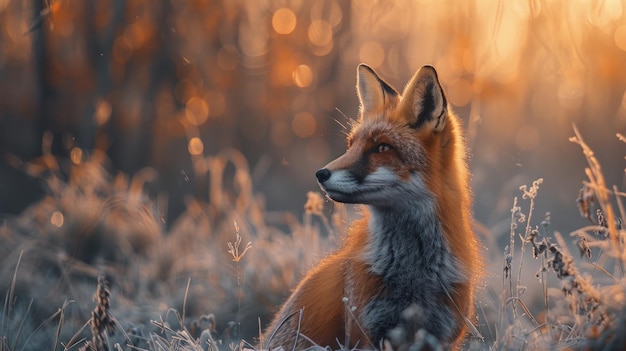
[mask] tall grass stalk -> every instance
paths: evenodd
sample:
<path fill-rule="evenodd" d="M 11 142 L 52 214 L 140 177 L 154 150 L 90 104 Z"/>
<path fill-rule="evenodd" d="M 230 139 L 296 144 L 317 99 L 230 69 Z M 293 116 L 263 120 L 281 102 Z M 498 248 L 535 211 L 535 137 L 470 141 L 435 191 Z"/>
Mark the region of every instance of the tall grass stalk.
<path fill-rule="evenodd" d="M 240 265 L 239 263 L 246 253 L 252 246 L 251 242 L 247 243 L 241 252 L 239 251 L 242 240 L 239 231 L 239 227 L 236 221 L 234 221 L 234 225 L 236 234 L 236 238 L 235 242 L 228 242 L 228 253 L 231 255 L 236 266 L 237 292 L 238 307 L 237 314 L 237 330 L 239 341 L 237 348 L 241 347 L 241 303 L 242 295 L 241 282 Z"/>
<path fill-rule="evenodd" d="M 521 208 L 517 204 L 518 198 L 514 197 L 513 205 L 511 209 L 511 218 L 509 238 L 509 244 L 505 247 L 504 256 L 504 262 L 502 280 L 502 288 L 501 305 L 499 317 L 499 322 L 500 326 L 503 326 L 503 313 L 506 308 L 505 303 L 507 299 L 505 284 L 505 280 L 508 280 L 509 284 L 509 293 L 512 297 L 514 293 L 512 282 L 512 263 L 515 250 L 515 233 L 517 226 L 517 220 L 521 213 Z M 513 310 L 514 317 L 518 316 L 514 305 Z"/>
<path fill-rule="evenodd" d="M 4 321 L 9 319 L 11 314 L 14 301 L 14 295 L 17 276 L 19 268 L 23 255 L 24 251 L 22 250 L 19 255 L 13 275 L 12 281 L 8 292 L 5 296 L 5 302 L 4 306 L 3 311 L 2 325 L 0 325 L 0 329 L 5 335 L 9 335 L 9 325 L 4 325 Z M 17 337 L 19 338 L 19 334 Z"/>
<path fill-rule="evenodd" d="M 23 345 L 20 350 L 21 351 L 27 350 L 26 347 L 29 343 L 32 338 L 40 331 L 44 329 L 46 327 L 55 319 L 60 315 L 64 313 L 64 311 L 70 303 L 72 303 L 75 301 L 65 301 L 61 308 L 58 309 L 57 312 L 42 322 L 29 336 L 25 341 Z M 56 348 L 56 344 L 55 343 L 54 348 Z"/>
<path fill-rule="evenodd" d="M 304 269 L 321 250 L 327 249 L 336 233 L 341 233 L 343 222 L 324 218 L 325 200 L 317 193 L 308 194 L 302 223 L 292 216 L 284 222 L 294 235 L 287 235 L 265 222 L 271 214 L 253 197 L 247 168 L 241 166 L 243 159 L 232 150 L 211 158 L 202 158 L 206 173 L 232 172 L 224 163 L 233 163 L 238 174 L 233 185 L 236 197 L 225 196 L 229 186 L 216 181 L 213 186 L 221 188 L 207 204 L 197 201 L 193 209 L 188 206 L 185 221 L 173 226 L 171 237 L 159 230 L 157 239 L 168 238 L 177 257 L 160 257 L 163 261 L 128 260 L 116 266 L 94 250 L 98 269 L 68 252 L 72 245 L 51 248 L 48 240 L 71 241 L 77 236 L 42 235 L 70 232 L 72 221 L 80 222 L 84 207 L 82 201 L 107 202 L 116 195 L 137 207 L 150 205 L 150 198 L 143 195 L 142 179 L 149 179 L 150 172 L 136 177 L 131 185 L 113 186 L 102 167 L 84 168 L 90 165 L 85 160 L 81 165 L 91 179 L 75 179 L 80 172 L 70 173 L 70 181 L 51 185 L 53 195 L 38 203 L 14 221 L 5 222 L 0 240 L 15 256 L 13 264 L 5 268 L 6 289 L 0 323 L 0 350 L 17 351 L 51 346 L 56 349 L 73 350 L 93 341 L 88 330 L 93 320 L 76 319 L 83 305 L 69 310 L 70 300 L 41 324 L 41 305 L 60 296 L 51 293 L 44 297 L 37 293 L 23 297 L 24 289 L 37 289 L 60 280 L 53 293 L 68 295 L 80 301 L 89 301 L 89 295 L 80 296 L 84 290 L 93 294 L 92 284 L 82 287 L 80 281 L 90 281 L 104 270 L 118 288 L 122 303 L 116 310 L 116 317 L 124 318 L 121 324 L 107 312 L 108 294 L 102 280 L 99 316 L 109 315 L 112 321 L 99 326 L 115 324 L 116 335 L 109 338 L 106 328 L 97 332 L 106 351 L 122 348 L 113 343 L 122 339 L 127 322 L 160 320 L 144 326 L 147 332 L 126 336 L 127 348 L 137 350 L 217 350 L 220 338 L 224 341 L 220 349 L 254 347 L 242 340 L 250 335 L 240 331 L 246 315 L 261 315 L 277 304 L 297 277 L 297 271 Z M 508 246 L 504 249 L 503 276 L 496 278 L 495 289 L 503 288 L 500 295 L 492 297 L 494 309 L 479 307 L 489 331 L 491 345 L 468 338 L 467 349 L 529 350 L 534 349 L 621 349 L 626 311 L 624 280 L 624 228 L 619 216 L 626 217 L 623 200 L 626 194 L 614 186 L 608 188 L 593 153 L 577 133 L 571 140 L 581 146 L 588 162 L 585 198 L 590 208 L 599 209 L 595 217 L 587 216 L 594 224 L 572 232 L 583 253 L 585 247 L 598 256 L 586 267 L 578 264 L 566 248 L 569 243 L 551 227 L 548 214 L 539 226 L 535 211 L 540 178 L 528 186 L 520 187 L 521 195 L 513 199 Z M 237 335 L 228 340 L 226 333 L 218 334 L 215 318 L 209 328 L 186 330 L 185 321 L 206 312 L 237 321 L 228 324 Z M 536 260 L 541 255 L 540 283 L 523 287 L 522 283 L 532 274 L 525 252 L 532 249 Z M 197 247 L 197 233 L 210 231 L 214 240 L 228 243 L 228 252 L 209 244 L 210 256 L 205 247 Z M 257 250 L 250 252 L 251 244 L 243 245 L 240 231 L 251 232 L 255 229 Z M 422 334 L 413 345 L 403 345 L 397 350 L 408 350 L 435 344 Z M 62 212 L 66 220 L 63 227 L 51 227 L 50 214 L 54 212 Z M 346 326 L 359 327 L 350 304 L 346 299 Z M 182 314 L 175 313 L 179 323 L 174 322 L 169 310 L 163 315 L 168 305 L 177 304 L 182 299 Z M 65 193 L 82 193 L 74 202 L 81 205 L 62 207 Z M 235 221 L 235 240 L 231 243 L 232 229 L 221 220 L 244 217 L 241 228 Z M 237 292 L 237 309 L 211 297 L 232 297 Z M 264 306 L 252 306 L 248 296 L 268 295 Z M 210 270 L 209 279 L 200 283 L 194 278 L 179 281 L 180 277 L 193 277 Z M 249 279 L 241 261 L 246 254 L 254 272 Z M 20 252 L 18 244 L 27 240 L 39 244 Z M 98 220 L 98 229 L 110 234 L 107 222 Z M 295 323 L 303 318 L 302 310 L 288 317 Z M 77 330 L 73 336 L 64 335 L 73 322 Z M 130 270 L 149 274 L 128 275 L 128 265 L 137 265 Z M 591 281 L 595 273 L 604 274 L 602 281 Z M 354 336 L 354 329 L 345 335 L 346 345 Z M 37 271 L 44 265 L 49 263 L 53 270 Z M 236 267 L 222 264 L 232 259 Z M 323 223 L 318 227 L 314 216 L 318 216 Z M 346 209 L 336 206 L 334 214 Z M 307 338 L 303 335 L 297 335 L 301 343 Z M 272 255 L 273 250 L 280 250 L 281 255 Z M 224 278 L 232 283 L 220 285 Z M 151 310 L 142 310 L 141 306 L 151 306 Z M 332 235 L 324 237 L 324 228 Z M 52 277 L 57 267 L 64 267 Z M 259 345 L 267 345 L 267 340 L 261 340 Z M 206 335 L 215 337 L 207 342 Z M 312 349 L 322 350 L 323 344 Z M 247 294 L 251 286 L 255 293 Z"/>
<path fill-rule="evenodd" d="M 541 267 L 542 267 L 536 277 L 541 281 L 544 300 L 544 307 L 546 311 L 546 316 L 550 315 L 550 303 L 549 299 L 547 279 L 546 272 L 544 268 L 547 264 L 545 255 L 541 255 Z M 548 228 L 550 221 L 550 214 L 547 212 L 546 217 L 542 223 L 542 228 L 544 228 L 544 237 L 549 237 Z M 547 317 L 544 323 L 547 327 L 547 330 L 551 340 L 553 340 L 553 333 Z"/>
<path fill-rule="evenodd" d="M 616 225 L 617 221 L 613 207 L 609 198 L 609 193 L 600 164 L 591 148 L 585 143 L 575 124 L 573 126 L 575 136 L 570 138 L 571 142 L 578 144 L 581 148 L 589 166 L 584 170 L 589 180 L 584 184 L 592 189 L 598 205 L 606 216 L 609 234 L 612 241 L 621 276 L 624 279 L 624 262 L 626 259 L 626 253 L 619 237 Z M 620 133 L 617 138 L 620 139 Z"/>
<path fill-rule="evenodd" d="M 542 177 L 532 182 L 531 186 L 524 185 L 519 188 L 523 192 L 522 199 L 529 199 L 529 205 L 528 214 L 526 220 L 526 225 L 523 238 L 520 234 L 521 243 L 521 252 L 517 278 L 515 296 L 518 301 L 519 299 L 519 291 L 521 287 L 521 283 L 520 285 L 522 275 L 523 265 L 525 254 L 525 244 L 529 242 L 533 212 L 534 212 L 535 200 L 539 186 L 543 181 Z"/>

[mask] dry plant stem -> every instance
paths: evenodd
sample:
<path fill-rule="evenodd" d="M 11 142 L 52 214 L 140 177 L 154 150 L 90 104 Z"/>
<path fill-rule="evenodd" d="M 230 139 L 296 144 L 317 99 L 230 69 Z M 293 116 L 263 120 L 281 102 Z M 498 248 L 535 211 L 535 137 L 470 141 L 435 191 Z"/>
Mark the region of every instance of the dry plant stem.
<path fill-rule="evenodd" d="M 594 154 L 594 153 L 584 141 L 580 133 L 575 125 L 572 126 L 576 135 L 569 140 L 579 145 L 582 149 L 586 159 L 590 167 L 586 168 L 585 172 L 589 179 L 589 186 L 593 189 L 598 203 L 607 218 L 607 223 L 610 237 L 613 242 L 617 259 L 619 266 L 621 277 L 624 278 L 624 251 L 620 244 L 617 231 L 615 213 L 609 199 L 609 192 L 601 168 L 600 164 Z"/>
<path fill-rule="evenodd" d="M 5 303 L 3 311 L 3 322 L 9 318 L 11 314 L 13 304 L 14 294 L 18 271 L 23 254 L 23 249 L 19 255 L 14 272 L 10 288 L 8 293 L 5 297 Z M 1 325 L 0 330 L 2 330 L 4 335 L 9 335 L 8 331 L 9 325 Z M 6 331 L 5 329 L 6 326 Z"/>
<path fill-rule="evenodd" d="M 538 186 L 542 183 L 543 179 L 534 180 L 529 190 L 528 191 L 526 185 L 519 188 L 523 191 L 523 199 L 529 199 L 529 204 L 528 215 L 526 219 L 526 225 L 524 235 L 522 238 L 520 235 L 521 241 L 521 251 L 517 280 L 515 288 L 515 296 L 519 301 L 519 291 L 524 260 L 526 243 L 530 233 L 531 229 L 530 229 L 532 217 L 534 209 L 534 202 L 537 192 Z"/>
<path fill-rule="evenodd" d="M 547 277 L 546 272 L 541 268 L 541 280 L 543 289 L 544 299 L 544 304 L 546 311 L 546 317 L 544 323 L 548 328 L 548 333 L 552 341 L 553 339 L 553 332 L 551 328 L 547 318 L 550 314 L 549 297 L 548 292 Z M 541 254 L 541 267 L 546 267 L 546 256 Z M 548 231 L 544 226 L 544 237 L 548 237 Z"/>
<path fill-rule="evenodd" d="M 190 284 L 191 279 L 189 276 L 187 283 L 183 300 L 183 306 L 182 317 L 180 321 L 181 328 L 184 328 L 184 324 L 186 312 L 186 306 L 187 300 Z"/>
<path fill-rule="evenodd" d="M 301 309 L 298 318 L 298 324 L 296 332 L 296 336 L 294 339 L 294 344 L 292 348 L 292 351 L 296 351 L 297 346 L 299 339 L 299 338 L 301 335 L 300 330 L 301 332 L 301 327 L 303 315 L 303 309 Z"/>
<path fill-rule="evenodd" d="M 351 319 L 355 321 L 357 326 L 364 337 L 366 342 L 370 345 L 374 345 L 371 340 L 367 335 L 366 331 L 364 329 L 358 321 L 355 315 L 354 316 L 354 312 L 350 307 L 349 309 L 347 303 L 346 305 L 347 311 Z M 346 345 L 349 345 L 347 342 Z"/>
<path fill-rule="evenodd" d="M 270 336 L 268 340 L 266 340 L 266 345 L 268 346 L 260 348 L 263 350 L 269 350 L 269 346 L 275 335 L 286 322 L 292 318 L 297 314 L 301 315 L 300 316 L 299 319 L 301 321 L 304 310 L 304 308 L 299 309 L 301 310 L 296 311 L 289 315 L 279 323 Z"/>
<path fill-rule="evenodd" d="M 63 325 L 65 315 L 64 313 L 64 309 L 61 309 L 60 311 L 60 315 L 59 322 L 57 326 L 57 330 L 56 331 L 54 344 L 53 344 L 55 348 L 59 341 L 60 336 L 62 327 Z"/>
<path fill-rule="evenodd" d="M 521 249 L 520 260 L 518 268 L 518 272 L 516 284 L 515 289 L 515 295 L 519 300 L 519 290 L 521 279 L 523 267 L 524 258 L 525 254 L 525 241 L 530 231 L 530 225 L 534 208 L 534 198 L 530 198 L 529 208 L 525 231 L 524 233 L 524 237 L 521 237 Z"/>
<path fill-rule="evenodd" d="M 546 311 L 546 317 L 544 321 L 544 325 L 548 326 L 547 330 L 550 337 L 553 341 L 553 332 L 547 317 L 551 314 L 550 313 L 549 298 L 546 272 L 543 270 L 541 270 L 541 279 L 543 291 L 544 299 L 544 304 Z M 541 267 L 546 267 L 546 259 L 545 255 L 541 255 Z"/>
<path fill-rule="evenodd" d="M 344 344 L 346 345 L 350 345 L 350 337 L 351 331 L 350 324 L 352 315 L 350 312 L 349 300 L 346 296 L 343 298 L 344 306 L 345 310 L 346 308 L 345 322 L 344 320 L 345 325 L 344 330 L 345 328 Z"/>
<path fill-rule="evenodd" d="M 579 284 L 578 290 L 585 293 L 591 297 L 601 301 L 601 294 L 588 280 L 584 279 L 576 267 L 573 265 L 569 268 L 572 270 L 572 274 L 577 280 L 578 286 Z M 569 251 L 567 244 L 560 233 L 556 232 L 555 231 L 554 235 L 557 242 L 561 250 L 564 254 L 564 256 L 573 257 Z"/>
<path fill-rule="evenodd" d="M 15 338 L 12 349 L 10 350 L 15 350 L 19 341 L 23 329 L 24 323 L 26 320 L 26 318 L 22 318 L 22 319 L 18 328 L 18 330 L 15 336 Z M 26 311 L 23 316 L 28 316 L 30 312 L 32 305 L 34 301 L 35 300 L 31 299 L 28 306 Z M 55 344 L 56 346 L 56 341 Z"/>
<path fill-rule="evenodd" d="M 526 305 L 520 298 L 516 297 L 511 297 L 505 301 L 505 305 L 507 305 L 510 303 L 513 305 L 519 304 L 522 309 L 524 312 L 533 323 L 536 327 L 540 326 L 539 322 L 536 319 L 530 310 Z"/>
<path fill-rule="evenodd" d="M 83 331 L 85 329 L 89 326 L 90 326 L 90 320 L 89 320 L 83 324 L 81 328 L 78 329 L 66 344 L 64 350 L 68 350 L 74 346 L 79 344 L 85 341 L 85 339 L 82 339 L 76 340 Z"/>
<path fill-rule="evenodd" d="M 506 263 L 505 261 L 507 271 L 506 275 L 509 281 L 509 288 L 510 296 L 513 297 L 514 293 L 512 282 L 511 266 L 513 258 L 515 251 L 515 229 L 517 228 L 516 219 L 516 213 L 519 209 L 517 205 L 518 198 L 514 196 L 513 206 L 511 212 L 511 220 L 508 255 L 505 257 Z M 502 301 L 503 303 L 500 320 L 500 324 L 502 325 L 502 312 L 505 308 L 504 304 L 506 300 L 506 296 L 504 294 L 504 285 L 503 287 L 503 296 Z M 513 308 L 513 314 L 514 318 L 517 318 L 517 313 L 516 306 L 514 303 Z"/>
<path fill-rule="evenodd" d="M 23 351 L 28 344 L 32 337 L 35 335 L 42 329 L 49 324 L 58 316 L 62 313 L 69 303 L 74 302 L 72 301 L 66 301 L 61 308 L 58 309 L 56 313 L 55 313 L 44 321 L 31 333 L 24 343 L 20 351 Z"/>
<path fill-rule="evenodd" d="M 236 233 L 236 239 L 234 243 L 229 242 L 227 243 L 229 248 L 228 252 L 233 258 L 236 264 L 236 274 L 238 294 L 237 298 L 238 302 L 237 319 L 237 329 L 238 335 L 240 335 L 241 325 L 241 298 L 242 294 L 241 285 L 240 266 L 239 263 L 248 250 L 252 247 L 250 242 L 248 242 L 240 254 L 239 249 L 242 239 L 239 233 L 239 227 L 236 221 L 234 221 L 234 225 Z M 241 338 L 238 344 L 241 345 Z"/>
<path fill-rule="evenodd" d="M 236 262 L 236 263 L 237 295 L 238 306 L 237 313 L 237 326 L 238 330 L 237 331 L 238 335 L 240 334 L 241 326 L 241 304 L 242 294 L 241 283 L 240 272 L 239 261 Z"/>
<path fill-rule="evenodd" d="M 483 320 L 488 321 L 488 320 L 484 307 L 482 303 L 479 303 L 478 306 L 480 309 Z M 491 340 L 496 340 L 492 331 L 488 324 L 487 326 L 487 329 L 489 333 L 489 336 Z M 498 332 L 496 328 L 496 333 Z M 484 340 L 483 341 L 484 343 Z"/>
<path fill-rule="evenodd" d="M 617 187 L 618 186 L 613 185 L 613 190 L 620 213 L 620 215 L 622 219 L 626 219 L 626 211 L 622 203 L 621 198 L 626 197 L 626 193 L 620 192 Z"/>

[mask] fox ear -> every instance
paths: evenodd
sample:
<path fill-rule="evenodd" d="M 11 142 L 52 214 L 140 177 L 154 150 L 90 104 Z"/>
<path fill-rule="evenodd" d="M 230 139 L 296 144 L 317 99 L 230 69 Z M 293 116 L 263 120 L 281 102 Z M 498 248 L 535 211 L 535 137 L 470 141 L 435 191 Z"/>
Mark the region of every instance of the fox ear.
<path fill-rule="evenodd" d="M 396 103 L 398 99 L 398 93 L 378 76 L 374 70 L 365 64 L 360 64 L 357 69 L 357 92 L 360 102 L 360 108 L 361 116 L 371 112 L 377 112 Z"/>
<path fill-rule="evenodd" d="M 403 102 L 409 124 L 414 128 L 420 128 L 424 126 L 428 126 L 436 132 L 440 132 L 444 129 L 447 116 L 447 102 L 435 70 L 432 66 L 427 65 L 420 68 L 408 84 L 404 92 Z"/>

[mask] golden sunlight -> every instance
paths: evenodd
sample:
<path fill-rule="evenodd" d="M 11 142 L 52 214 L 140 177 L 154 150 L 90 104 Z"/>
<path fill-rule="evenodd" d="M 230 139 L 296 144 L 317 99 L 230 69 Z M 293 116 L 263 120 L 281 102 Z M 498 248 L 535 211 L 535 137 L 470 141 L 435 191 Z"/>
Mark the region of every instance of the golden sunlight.
<path fill-rule="evenodd" d="M 193 97 L 187 101 L 185 112 L 185 115 L 188 122 L 195 126 L 201 125 L 207 120 L 209 113 L 209 107 L 203 98 Z"/>
<path fill-rule="evenodd" d="M 82 149 L 78 148 L 79 147 L 75 147 L 71 149 L 70 154 L 70 158 L 73 164 L 77 165 L 81 163 L 83 158 L 83 153 Z"/>
<path fill-rule="evenodd" d="M 301 64 L 294 68 L 292 75 L 294 82 L 297 86 L 302 88 L 310 86 L 313 81 L 314 76 L 312 71 L 310 67 L 305 64 Z"/>
<path fill-rule="evenodd" d="M 274 12 L 272 19 L 272 25 L 275 31 L 279 34 L 284 34 L 282 35 L 290 34 L 295 29 L 297 22 L 296 16 L 293 11 L 287 8 L 281 8 Z"/>
<path fill-rule="evenodd" d="M 0 288 L 7 304 L 0 316 L 0 349 L 105 349 L 119 344 L 132 349 L 214 349 L 251 346 L 307 268 L 339 244 L 360 206 L 332 202 L 320 192 L 302 209 L 308 190 L 320 191 L 315 172 L 346 151 L 346 137 L 389 143 L 393 151 L 373 156 L 377 148 L 349 151 L 362 161 L 347 191 L 355 193 L 354 201 L 372 199 L 375 220 L 377 203 L 391 210 L 399 193 L 384 191 L 387 183 L 426 200 L 430 224 L 462 221 L 468 230 L 470 215 L 485 259 L 475 311 L 459 310 L 468 328 L 478 329 L 463 347 L 467 350 L 571 349 L 626 350 L 622 329 L 626 322 L 626 249 L 610 242 L 624 232 L 626 112 L 626 0 L 244 0 L 20 1 L 0 0 L 0 258 Z M 395 349 L 451 347 L 414 330 L 421 317 L 406 330 L 395 328 L 388 334 Z M 406 97 L 391 99 L 384 84 L 361 84 L 357 95 L 358 64 L 367 63 L 381 79 Z M 120 333 L 107 335 L 91 310 L 97 282 L 96 309 L 119 321 Z M 453 112 L 458 118 L 445 118 L 443 133 L 434 133 L 423 117 L 433 112 Z M 473 209 L 464 214 L 429 210 L 466 198 L 471 193 Z M 384 99 L 375 119 L 360 116 L 360 101 Z M 254 238 L 254 249 L 238 255 L 236 242 L 228 248 L 235 218 L 236 240 Z M 437 76 L 415 80 L 416 86 L 407 84 L 424 65 L 434 66 Z M 460 163 L 461 150 L 444 152 L 462 139 L 467 148 L 467 167 Z M 467 168 L 472 183 L 448 187 L 438 180 L 465 178 Z M 350 349 L 338 336 L 318 349 Z M 451 278 L 449 270 L 469 273 L 450 259 L 441 276 Z M 310 312 L 308 307 L 285 324 L 295 325 Z M 538 177 L 546 178 L 542 188 L 524 186 Z M 372 194 L 357 187 L 373 178 Z M 369 172 L 386 163 L 390 166 L 371 177 Z M 97 278 L 106 273 L 111 291 Z M 419 344 L 401 346 L 404 336 Z M 588 257 L 567 254 L 569 247 Z M 336 300 L 328 307 L 347 308 Z M 612 216 L 607 205 L 618 205 Z M 396 122 L 382 123 L 390 114 Z M 557 233 L 571 233 L 558 241 Z"/>
<path fill-rule="evenodd" d="M 50 219 L 51 224 L 52 224 L 57 227 L 62 227 L 64 223 L 64 217 L 62 213 L 58 211 L 54 211 L 51 216 Z"/>
<path fill-rule="evenodd" d="M 188 145 L 188 150 L 191 155 L 196 156 L 200 155 L 203 153 L 204 147 L 202 140 L 198 137 L 194 137 L 189 140 Z"/>

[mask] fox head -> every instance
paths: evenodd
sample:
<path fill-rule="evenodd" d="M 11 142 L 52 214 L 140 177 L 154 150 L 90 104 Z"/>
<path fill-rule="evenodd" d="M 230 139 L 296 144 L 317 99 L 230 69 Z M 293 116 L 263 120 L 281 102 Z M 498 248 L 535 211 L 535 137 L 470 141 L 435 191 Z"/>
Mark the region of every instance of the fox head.
<path fill-rule="evenodd" d="M 357 92 L 360 103 L 359 119 L 353 126 L 347 138 L 347 152 L 315 173 L 321 187 L 331 199 L 341 202 L 385 206 L 394 204 L 409 195 L 413 198 L 428 194 L 432 181 L 436 182 L 437 174 L 444 172 L 447 163 L 446 158 L 455 156 L 446 154 L 450 152 L 454 153 L 453 139 L 457 122 L 450 122 L 451 116 L 446 99 L 434 68 L 430 66 L 423 66 L 415 74 L 407 85 L 402 95 L 380 78 L 373 69 L 362 63 L 357 69 Z"/>

